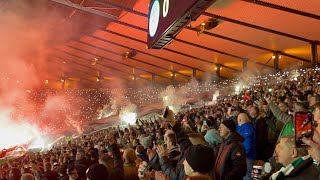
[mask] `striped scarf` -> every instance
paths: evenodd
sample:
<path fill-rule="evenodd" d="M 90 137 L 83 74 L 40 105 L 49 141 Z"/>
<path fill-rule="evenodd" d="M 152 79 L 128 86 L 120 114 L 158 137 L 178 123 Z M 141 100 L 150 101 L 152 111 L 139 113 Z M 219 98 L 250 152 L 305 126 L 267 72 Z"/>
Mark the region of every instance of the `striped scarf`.
<path fill-rule="evenodd" d="M 270 180 L 280 180 L 284 179 L 284 177 L 289 175 L 292 171 L 304 161 L 309 158 L 310 158 L 310 155 L 309 155 L 302 157 L 296 160 L 292 163 L 286 167 L 282 167 L 280 170 L 273 174 L 272 175 L 270 178 Z"/>

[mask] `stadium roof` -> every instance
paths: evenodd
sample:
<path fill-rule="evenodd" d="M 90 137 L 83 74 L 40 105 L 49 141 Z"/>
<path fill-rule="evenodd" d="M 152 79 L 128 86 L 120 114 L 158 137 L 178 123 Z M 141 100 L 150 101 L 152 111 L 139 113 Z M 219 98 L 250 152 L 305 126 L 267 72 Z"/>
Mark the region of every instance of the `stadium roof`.
<path fill-rule="evenodd" d="M 319 52 L 320 0 L 297 1 L 287 0 L 243 0 L 216 2 L 196 20 L 183 29 L 173 42 L 161 50 L 147 49 L 148 9 L 149 0 L 47 0 L 39 5 L 39 1 L 33 0 L 27 5 L 34 11 L 34 15 L 43 17 L 59 13 L 59 20 L 50 23 L 53 31 L 58 32 L 60 37 L 65 37 L 63 41 L 58 43 L 53 43 L 50 47 L 49 64 L 60 65 L 60 68 L 52 70 L 51 75 L 54 80 L 63 77 L 71 81 L 80 81 L 93 88 L 101 79 L 105 82 L 121 79 L 130 83 L 134 80 L 148 83 L 152 81 L 162 84 L 171 84 L 173 78 L 178 82 L 186 82 L 190 80 L 195 72 L 198 79 L 203 79 L 209 76 L 216 77 L 218 68 L 220 78 L 231 78 L 239 76 L 246 69 L 255 72 L 269 73 L 274 71 L 274 55 L 279 59 L 279 68 L 283 70 L 301 67 L 309 67 L 319 59 Z M 197 27 L 210 18 L 217 19 L 219 23 L 214 29 L 201 31 Z M 13 5 L 17 1 L 8 1 L 3 0 L 0 4 L 1 9 L 18 7 Z"/>

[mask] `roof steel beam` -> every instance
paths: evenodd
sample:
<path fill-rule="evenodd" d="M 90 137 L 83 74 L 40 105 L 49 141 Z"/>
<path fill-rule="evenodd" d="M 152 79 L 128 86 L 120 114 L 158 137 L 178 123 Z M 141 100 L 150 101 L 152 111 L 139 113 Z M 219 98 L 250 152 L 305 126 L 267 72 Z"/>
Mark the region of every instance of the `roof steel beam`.
<path fill-rule="evenodd" d="M 281 54 L 281 55 L 296 59 L 306 62 L 310 62 L 309 60 L 296 56 L 292 55 L 276 50 L 274 50 L 266 48 L 256 45 L 242 41 L 231 38 L 224 36 L 208 32 L 204 31 L 203 34 L 219 38 L 233 42 L 247 46 L 262 50 L 271 52 L 275 54 Z M 125 7 L 124 7 L 120 5 L 105 1 L 99 0 L 98 1 L 102 3 L 108 4 L 115 7 L 120 8 L 126 11 L 148 18 L 148 15 L 144 13 L 133 10 L 131 8 Z M 137 29 L 147 32 L 147 30 L 143 28 L 135 26 L 131 24 L 125 23 L 120 21 L 120 24 L 131 27 Z M 197 32 L 198 30 L 195 28 L 189 27 L 184 28 L 187 29 L 192 30 Z"/>
<path fill-rule="evenodd" d="M 52 55 L 58 59 L 71 62 L 74 64 L 90 69 L 97 71 L 104 72 L 102 73 L 107 74 L 111 76 L 117 76 L 115 77 L 120 78 L 127 81 L 129 80 L 118 75 L 112 74 L 108 72 L 101 70 L 97 69 L 87 66 L 75 61 L 69 59 L 69 58 L 67 59 L 56 55 Z M 62 52 L 64 53 L 63 50 Z M 58 50 L 57 48 L 56 50 Z M 82 58 L 81 60 L 83 60 Z M 86 59 L 85 61 L 87 61 Z"/>
<path fill-rule="evenodd" d="M 67 45 L 69 46 L 66 46 L 76 50 L 81 51 L 94 56 L 101 58 L 101 59 L 113 62 L 119 64 L 132 68 L 145 72 L 151 74 L 155 74 L 157 76 L 168 79 L 172 79 L 167 77 L 166 77 L 162 75 L 157 74 L 153 72 L 148 71 L 140 68 L 136 67 L 123 63 L 117 61 L 109 58 L 104 57 L 100 55 L 90 52 L 86 50 L 81 49 L 71 46 Z"/>
<path fill-rule="evenodd" d="M 96 64 L 112 69 L 116 71 L 118 71 L 132 76 L 141 78 L 146 80 L 151 81 L 150 79 L 145 78 L 135 75 L 137 74 L 130 73 L 126 71 L 121 70 L 114 67 L 110 66 L 97 62 Z M 77 55 L 75 55 L 71 53 L 61 50 L 58 49 L 58 51 L 60 51 L 66 54 L 76 57 L 80 59 L 87 60 L 85 61 L 92 62 L 88 59 L 84 58 Z M 103 58 L 106 59 L 108 58 Z"/>
<path fill-rule="evenodd" d="M 49 0 L 51 1 L 58 4 L 73 8 L 79 10 L 96 15 L 107 18 L 113 20 L 118 20 L 118 17 L 117 17 L 113 15 L 108 14 L 100 11 L 79 5 L 66 0 Z"/>
<path fill-rule="evenodd" d="M 163 48 L 164 50 L 177 54 L 188 57 L 190 57 L 197 60 L 202 61 L 206 63 L 217 65 L 220 65 L 222 67 L 233 70 L 234 71 L 241 72 L 241 70 L 240 70 L 226 66 L 222 64 L 217 63 L 209 61 L 205 59 L 190 55 L 177 51 L 166 48 Z M 146 42 L 135 38 L 118 33 L 108 30 L 104 30 L 100 29 L 103 31 L 112 33 L 122 37 L 136 41 L 141 43 L 146 44 Z M 115 42 L 100 38 L 96 36 L 91 35 L 87 35 L 93 37 L 100 40 L 113 44 L 119 44 Z M 192 69 L 194 67 L 189 66 L 189 68 L 191 68 Z M 129 47 L 127 47 L 131 49 L 133 48 Z"/>
<path fill-rule="evenodd" d="M 320 16 L 315 14 L 309 13 L 286 7 L 277 5 L 270 3 L 259 0 L 241 0 L 249 3 L 251 3 L 256 4 L 262 6 L 279 10 L 291 13 L 296 14 L 310 18 L 311 18 L 315 19 L 320 20 Z"/>
<path fill-rule="evenodd" d="M 240 21 L 226 17 L 210 13 L 206 12 L 204 12 L 203 15 L 218 19 L 230 22 L 236 24 L 248 27 L 259 30 L 275 34 L 290 38 L 306 42 L 311 43 L 309 42 L 313 42 L 313 40 L 308 39 L 301 37 L 290 34 L 289 34 L 282 32 L 267 28 L 255 25 L 241 21 Z"/>
<path fill-rule="evenodd" d="M 100 47 L 93 45 L 92 44 L 81 41 L 75 40 L 75 41 L 85 45 L 90 46 L 97 49 L 107 52 L 120 56 L 122 56 L 122 54 L 119 54 L 113 51 L 107 49 L 103 47 Z M 156 65 L 151 63 L 145 62 L 136 58 L 132 57 L 128 57 L 128 59 L 133 59 L 131 60 L 135 61 L 145 64 L 152 66 L 156 68 L 157 68 L 164 70 L 173 72 L 172 71 L 172 70 L 165 68 L 161 66 Z M 191 76 L 181 73 L 177 71 L 175 71 L 176 73 L 186 77 L 191 78 Z M 86 36 L 93 37 L 90 35 L 86 34 Z M 131 49 L 133 48 L 128 48 Z M 95 38 L 94 36 L 93 38 Z"/>
<path fill-rule="evenodd" d="M 136 49 L 126 46 L 125 46 L 121 44 L 111 41 L 95 36 L 91 35 L 86 35 L 88 36 L 102 41 L 112 44 L 117 45 L 121 47 L 125 47 L 126 48 L 135 50 Z M 172 62 L 183 66 L 187 66 L 185 65 L 184 65 L 180 63 L 179 63 L 169 60 L 166 61 Z M 132 38 L 124 35 L 121 36 L 123 37 L 130 38 L 130 39 Z M 206 72 L 207 71 L 196 69 L 202 72 Z M 188 66 L 189 68 L 194 69 L 194 67 Z M 209 62 L 211 64 L 216 64 L 208 61 L 207 63 Z M 220 65 L 223 67 L 227 67 L 228 66 Z M 136 52 L 144 52 L 142 51 L 136 50 L 138 51 Z M 220 76 L 223 78 L 227 79 L 226 77 Z M 174 50 L 170 50 L 170 49 L 167 51 L 172 51 Z M 164 59 L 166 58 L 161 58 L 160 56 L 160 59 Z M 135 39 L 138 41 L 141 41 L 137 39 Z M 240 70 L 236 70 L 239 71 L 240 73 Z M 229 67 L 228 67 L 229 69 L 231 68 Z M 212 74 L 211 71 L 210 74 Z M 178 51 L 173 51 L 176 52 Z M 159 56 L 154 56 L 157 57 Z M 148 54 L 147 52 L 146 54 Z M 186 56 L 185 54 L 184 56 Z"/>

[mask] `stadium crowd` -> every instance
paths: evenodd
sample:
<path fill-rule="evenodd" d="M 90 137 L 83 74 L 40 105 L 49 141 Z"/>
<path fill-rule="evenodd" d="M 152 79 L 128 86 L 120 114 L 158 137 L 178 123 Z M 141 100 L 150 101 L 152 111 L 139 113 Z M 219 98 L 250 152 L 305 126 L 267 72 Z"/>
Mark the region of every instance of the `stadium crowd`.
<path fill-rule="evenodd" d="M 297 77 L 286 76 L 281 83 L 275 81 L 266 83 L 264 79 L 251 86 L 239 90 L 237 94 L 220 98 L 211 105 L 183 109 L 175 114 L 168 108 L 164 117 L 152 120 L 137 120 L 135 125 L 129 125 L 123 128 L 117 127 L 112 127 L 69 141 L 62 145 L 56 146 L 46 152 L 29 152 L 17 159 L 9 160 L 0 166 L 0 179 L 7 180 L 30 180 L 34 179 L 47 180 L 65 179 L 76 180 L 88 179 L 93 180 L 122 179 L 129 180 L 138 179 L 145 180 L 154 179 L 159 180 L 166 179 L 175 180 L 192 179 L 211 180 L 266 179 L 276 180 L 285 179 L 320 179 L 320 126 L 316 126 L 320 121 L 320 74 L 318 69 L 309 69 Z M 294 126 L 296 114 L 302 112 L 312 112 L 314 121 L 306 122 L 312 124 L 313 128 L 311 137 L 301 139 L 307 146 L 300 146 L 296 145 Z"/>

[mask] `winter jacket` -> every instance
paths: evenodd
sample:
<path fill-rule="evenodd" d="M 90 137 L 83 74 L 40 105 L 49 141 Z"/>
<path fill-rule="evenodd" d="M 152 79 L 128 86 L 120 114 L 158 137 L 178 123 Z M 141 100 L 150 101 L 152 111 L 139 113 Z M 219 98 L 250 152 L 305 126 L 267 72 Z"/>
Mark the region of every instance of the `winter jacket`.
<path fill-rule="evenodd" d="M 239 133 L 235 132 L 231 134 L 221 143 L 214 167 L 214 171 L 215 175 L 218 180 L 242 180 L 246 173 L 247 168 L 246 165 L 245 149 L 242 143 L 244 139 Z"/>
<path fill-rule="evenodd" d="M 171 164 L 175 167 L 176 167 L 179 159 L 176 158 L 181 154 L 179 150 L 179 147 L 177 146 L 172 147 L 169 151 L 169 157 Z"/>
<path fill-rule="evenodd" d="M 307 159 L 306 160 L 296 167 L 294 169 L 290 174 L 283 177 L 283 180 L 320 180 L 320 174 L 319 167 L 316 166 L 313 162 L 312 158 L 311 157 Z"/>
<path fill-rule="evenodd" d="M 123 162 L 121 153 L 118 145 L 116 144 L 114 144 L 110 146 L 111 151 L 114 163 L 114 167 L 110 173 L 109 174 L 109 179 L 113 179 L 122 180 L 124 179 L 124 175 Z"/>
<path fill-rule="evenodd" d="M 123 165 L 124 169 L 124 180 L 139 180 L 138 173 L 138 168 L 136 167 L 136 163 L 126 163 Z"/>
<path fill-rule="evenodd" d="M 180 156 L 180 158 L 176 167 L 175 167 L 170 163 L 170 159 L 168 157 L 164 156 L 159 158 L 161 169 L 165 174 L 165 175 L 169 176 L 170 180 L 182 180 L 186 179 L 183 163 L 184 159 L 184 156 Z M 179 144 L 181 154 L 184 154 L 185 150 L 189 147 L 193 145 L 192 144 L 189 139 L 187 135 L 184 131 L 181 124 L 178 121 L 175 126 L 172 128 L 176 135 L 178 144 Z"/>
<path fill-rule="evenodd" d="M 278 121 L 282 122 L 284 125 L 280 134 L 277 141 L 280 141 L 281 138 L 286 135 L 293 135 L 293 125 L 292 123 L 293 117 L 287 113 L 281 111 L 278 106 L 277 106 L 272 102 L 270 102 L 269 105 L 270 109 Z"/>
<path fill-rule="evenodd" d="M 283 127 L 283 123 L 282 122 L 277 120 L 275 116 L 273 115 L 272 111 L 267 112 L 267 116 L 265 118 L 267 126 L 267 138 L 265 142 L 262 142 L 265 144 L 261 144 L 262 146 L 263 149 L 261 150 L 262 156 L 258 157 L 256 157 L 260 160 L 266 161 L 271 157 L 272 157 L 274 152 L 277 140 Z M 257 154 L 259 150 L 260 149 L 258 149 L 260 145 L 258 142 L 257 145 Z M 267 143 L 267 144 L 265 143 L 266 141 Z"/>
<path fill-rule="evenodd" d="M 47 180 L 56 180 L 58 176 L 59 175 L 55 172 L 50 170 L 45 172 L 44 171 L 42 178 L 42 179 Z"/>
<path fill-rule="evenodd" d="M 267 140 L 268 136 L 267 132 L 268 132 L 267 124 L 265 118 L 261 117 L 255 117 L 257 118 L 252 118 L 252 121 L 256 128 L 256 139 L 255 143 L 256 147 L 256 159 L 263 160 L 268 160 L 266 159 L 270 157 L 264 157 L 265 153 L 265 147 Z"/>
<path fill-rule="evenodd" d="M 256 127 L 251 122 L 247 122 L 241 125 L 242 126 L 237 125 L 237 132 L 243 136 L 244 137 L 244 141 L 243 143 L 245 150 L 245 154 L 247 159 L 255 160 L 256 158 Z"/>
<path fill-rule="evenodd" d="M 83 158 L 79 160 L 77 160 L 76 159 L 75 164 L 80 164 L 86 166 L 88 169 L 91 165 L 91 164 L 90 160 L 86 159 L 87 158 Z"/>
<path fill-rule="evenodd" d="M 187 177 L 187 179 L 185 180 L 213 180 L 210 176 L 204 175 L 196 175 L 198 176 Z"/>
<path fill-rule="evenodd" d="M 276 143 L 280 133 L 282 129 L 284 124 L 280 121 L 277 121 L 276 117 L 273 115 L 272 111 L 269 111 L 267 114 L 266 118 L 265 116 L 267 126 L 268 128 L 267 137 L 267 141 L 270 143 Z"/>

